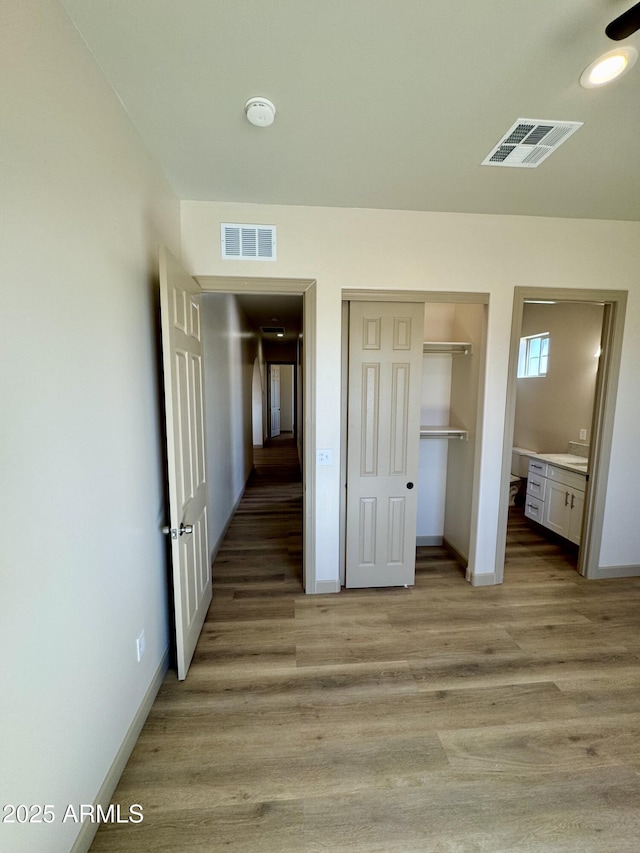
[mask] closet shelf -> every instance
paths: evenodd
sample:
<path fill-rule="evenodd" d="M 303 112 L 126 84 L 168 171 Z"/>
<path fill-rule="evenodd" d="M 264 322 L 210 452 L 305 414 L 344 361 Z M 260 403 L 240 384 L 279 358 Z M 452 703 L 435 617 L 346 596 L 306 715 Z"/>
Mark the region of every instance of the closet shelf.
<path fill-rule="evenodd" d="M 425 341 L 423 344 L 423 353 L 438 353 L 461 354 L 465 355 L 470 354 L 472 350 L 472 346 L 471 342 L 467 342 Z"/>
<path fill-rule="evenodd" d="M 461 440 L 468 440 L 468 430 L 457 428 L 449 426 L 420 426 L 420 439 L 439 438 L 447 438 L 445 439 L 457 438 Z"/>

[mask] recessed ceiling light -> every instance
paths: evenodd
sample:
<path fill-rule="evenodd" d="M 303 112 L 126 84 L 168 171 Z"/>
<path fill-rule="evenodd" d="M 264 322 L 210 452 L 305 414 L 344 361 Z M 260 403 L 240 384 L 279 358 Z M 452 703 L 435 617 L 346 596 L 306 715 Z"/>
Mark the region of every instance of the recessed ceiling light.
<path fill-rule="evenodd" d="M 586 68 L 580 78 L 580 84 L 585 88 L 596 88 L 607 84 L 625 74 L 635 63 L 638 57 L 638 51 L 633 46 L 623 46 L 603 54 Z"/>
<path fill-rule="evenodd" d="M 277 334 L 276 332 L 276 336 L 280 338 L 284 337 L 284 333 L 280 332 L 278 332 Z"/>

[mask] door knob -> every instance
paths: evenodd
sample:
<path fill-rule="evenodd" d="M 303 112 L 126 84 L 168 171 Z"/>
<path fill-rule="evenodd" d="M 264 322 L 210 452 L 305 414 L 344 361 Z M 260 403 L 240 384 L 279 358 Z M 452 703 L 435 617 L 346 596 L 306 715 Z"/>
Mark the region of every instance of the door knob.
<path fill-rule="evenodd" d="M 414 485 L 413 482 L 408 482 L 407 485 L 407 489 L 413 489 Z"/>
<path fill-rule="evenodd" d="M 193 525 L 181 523 L 179 530 L 177 530 L 168 526 L 162 526 L 161 532 L 166 535 L 171 535 L 171 538 L 175 540 L 178 538 L 178 532 L 181 537 L 184 534 L 192 534 L 193 530 Z"/>

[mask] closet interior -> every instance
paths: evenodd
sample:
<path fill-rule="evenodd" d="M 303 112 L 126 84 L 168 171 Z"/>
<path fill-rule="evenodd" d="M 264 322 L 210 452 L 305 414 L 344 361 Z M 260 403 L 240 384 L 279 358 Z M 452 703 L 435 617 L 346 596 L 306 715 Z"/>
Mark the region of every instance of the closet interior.
<path fill-rule="evenodd" d="M 486 304 L 464 303 L 425 302 L 418 495 L 416 542 L 418 546 L 445 545 L 465 568 L 469 561 L 479 455 L 484 374 L 486 320 Z"/>

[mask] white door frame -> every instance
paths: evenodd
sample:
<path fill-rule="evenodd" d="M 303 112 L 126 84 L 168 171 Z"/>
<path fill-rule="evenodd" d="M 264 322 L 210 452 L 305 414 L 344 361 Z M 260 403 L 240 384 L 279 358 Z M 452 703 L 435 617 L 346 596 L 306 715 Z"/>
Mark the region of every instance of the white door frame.
<path fill-rule="evenodd" d="M 299 294 L 303 295 L 303 354 L 302 367 L 303 401 L 303 452 L 302 469 L 303 491 L 303 586 L 306 593 L 317 593 L 316 570 L 316 513 L 315 506 L 316 484 L 315 459 L 316 433 L 316 281 L 312 279 L 241 278 L 217 276 L 193 276 L 204 292 L 212 292 L 234 294 L 259 294 L 290 295 Z"/>
<path fill-rule="evenodd" d="M 560 288 L 515 287 L 507 393 L 495 571 L 496 584 L 503 582 L 508 514 L 509 482 L 515 418 L 517 367 L 524 306 L 525 301 L 539 299 L 567 302 L 599 303 L 604 305 L 602 348 L 597 375 L 591 431 L 589 479 L 585 499 L 582 536 L 577 570 L 588 579 L 616 576 L 599 568 L 599 563 L 608 476 L 627 297 L 627 291 Z"/>

